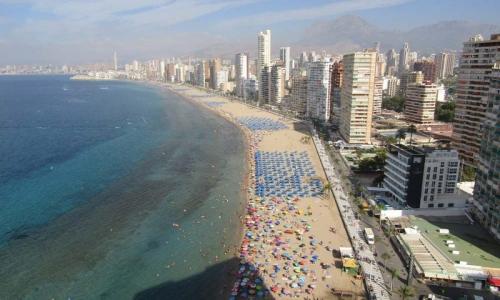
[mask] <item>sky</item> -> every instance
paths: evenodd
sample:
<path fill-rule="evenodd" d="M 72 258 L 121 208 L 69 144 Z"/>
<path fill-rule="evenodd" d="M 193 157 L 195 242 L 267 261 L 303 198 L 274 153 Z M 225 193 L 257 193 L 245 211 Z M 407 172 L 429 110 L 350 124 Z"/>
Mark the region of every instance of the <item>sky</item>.
<path fill-rule="evenodd" d="M 273 41 L 285 42 L 292 41 L 303 34 L 303 29 L 315 21 L 330 20 L 343 15 L 356 15 L 381 28 L 403 30 L 447 20 L 466 20 L 480 23 L 499 24 L 500 0 L 212 0 L 0 0 L 0 65 L 13 64 L 69 64 L 106 62 L 112 59 L 113 52 L 117 51 L 120 61 L 196 54 L 198 49 L 225 44 L 241 45 L 241 51 L 247 51 L 246 47 L 255 47 L 257 31 L 269 28 L 273 30 Z"/>

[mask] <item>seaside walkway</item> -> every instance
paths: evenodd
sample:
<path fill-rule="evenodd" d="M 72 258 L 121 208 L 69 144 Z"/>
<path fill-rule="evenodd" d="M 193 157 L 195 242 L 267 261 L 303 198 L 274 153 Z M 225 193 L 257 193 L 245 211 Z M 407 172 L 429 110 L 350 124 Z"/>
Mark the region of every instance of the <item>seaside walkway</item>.
<path fill-rule="evenodd" d="M 334 167 L 315 129 L 312 127 L 313 140 L 320 158 L 322 164 L 328 179 L 332 186 L 332 191 L 334 195 L 346 228 L 354 249 L 354 251 L 363 271 L 365 284 L 370 294 L 370 299 L 382 299 L 390 300 L 382 274 L 371 250 L 364 238 L 363 232 L 363 228 L 358 220 L 354 217 L 354 211 L 342 186 L 339 173 Z"/>

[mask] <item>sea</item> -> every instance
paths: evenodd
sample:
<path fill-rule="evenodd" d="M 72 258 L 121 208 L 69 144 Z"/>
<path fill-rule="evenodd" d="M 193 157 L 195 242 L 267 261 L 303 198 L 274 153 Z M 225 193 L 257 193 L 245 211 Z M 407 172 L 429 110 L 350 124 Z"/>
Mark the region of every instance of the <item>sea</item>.
<path fill-rule="evenodd" d="M 242 184 L 246 172 L 244 139 L 239 129 L 227 120 L 162 88 L 138 83 L 119 81 L 86 81 L 70 80 L 69 76 L 0 76 L 0 299 L 223 299 L 238 260 L 234 256 L 241 234 L 240 217 L 244 210 L 245 200 Z"/>

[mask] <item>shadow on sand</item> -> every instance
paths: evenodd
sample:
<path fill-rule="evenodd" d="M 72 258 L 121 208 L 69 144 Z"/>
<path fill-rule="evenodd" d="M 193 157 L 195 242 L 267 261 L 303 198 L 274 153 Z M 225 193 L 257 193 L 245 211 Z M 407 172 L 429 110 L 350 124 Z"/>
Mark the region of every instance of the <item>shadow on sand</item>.
<path fill-rule="evenodd" d="M 239 275 L 239 259 L 233 258 L 212 266 L 197 274 L 179 281 L 168 281 L 139 292 L 134 296 L 134 300 L 162 300 L 167 299 L 186 300 L 197 299 L 201 300 L 210 299 L 231 299 L 231 293 L 236 279 L 241 279 L 251 277 L 244 273 Z M 258 290 L 261 291 L 261 297 L 254 296 L 254 299 L 274 299 L 269 293 L 268 287 L 264 285 L 262 278 L 258 275 L 256 279 L 254 276 L 250 282 L 255 282 L 255 280 L 262 282 Z M 244 287 L 240 289 L 240 296 L 233 299 L 241 299 L 248 298 L 249 293 L 256 294 L 257 290 L 255 287 Z M 242 293 L 246 293 L 247 297 L 243 297 Z"/>

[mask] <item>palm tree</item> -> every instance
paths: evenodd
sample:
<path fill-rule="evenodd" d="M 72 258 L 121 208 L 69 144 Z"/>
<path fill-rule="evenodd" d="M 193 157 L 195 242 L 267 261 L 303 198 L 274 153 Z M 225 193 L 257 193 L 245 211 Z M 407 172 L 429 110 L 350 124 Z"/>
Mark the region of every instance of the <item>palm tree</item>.
<path fill-rule="evenodd" d="M 398 273 L 397 269 L 393 268 L 395 269 L 389 269 L 389 270 L 391 277 L 391 284 L 390 288 L 392 292 L 393 287 L 393 283 L 395 278 L 398 276 Z"/>
<path fill-rule="evenodd" d="M 403 139 L 403 141 L 406 137 L 406 129 L 402 128 L 398 129 L 396 133 L 395 138 L 398 139 L 398 143 L 400 144 L 401 143 L 401 139 Z"/>
<path fill-rule="evenodd" d="M 408 286 L 404 286 L 399 289 L 399 294 L 401 295 L 401 299 L 404 300 L 408 299 L 414 296 L 414 292 L 412 288 Z"/>
<path fill-rule="evenodd" d="M 397 138 L 395 137 L 394 137 L 390 136 L 392 137 L 387 137 L 385 141 L 387 145 L 388 144 L 395 144 L 397 142 Z"/>
<path fill-rule="evenodd" d="M 386 261 L 391 258 L 391 255 L 389 253 L 385 252 L 383 253 L 382 253 L 381 257 L 384 263 L 384 266 L 386 266 Z"/>
<path fill-rule="evenodd" d="M 410 133 L 410 144 L 409 142 L 410 146 L 412 143 L 412 139 L 413 133 L 416 133 L 417 131 L 417 130 L 416 126 L 412 124 L 413 125 L 408 126 L 407 131 L 408 132 Z"/>
<path fill-rule="evenodd" d="M 322 193 L 326 193 L 324 192 L 330 191 L 330 193 L 333 189 L 332 186 L 330 182 L 326 182 L 328 183 L 324 184 L 322 191 Z"/>

